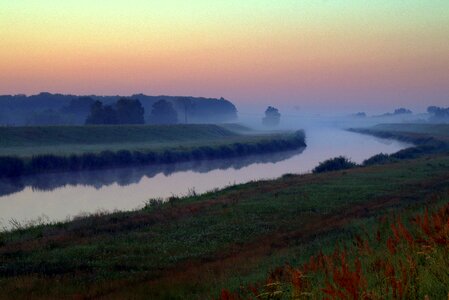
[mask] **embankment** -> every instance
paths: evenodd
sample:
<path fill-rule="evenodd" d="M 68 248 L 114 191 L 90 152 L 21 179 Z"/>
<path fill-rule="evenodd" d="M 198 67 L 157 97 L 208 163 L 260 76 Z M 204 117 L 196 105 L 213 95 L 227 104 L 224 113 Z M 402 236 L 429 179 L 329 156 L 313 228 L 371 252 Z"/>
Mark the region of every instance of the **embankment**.
<path fill-rule="evenodd" d="M 9 177 L 58 171 L 76 171 L 107 168 L 124 166 L 175 163 L 189 161 L 239 157 L 248 155 L 263 154 L 280 151 L 294 150 L 306 146 L 304 132 L 268 134 L 241 134 L 217 125 L 176 125 L 172 126 L 108 126 L 74 127 L 0 128 L 2 136 L 2 146 L 0 158 L 0 177 Z"/>

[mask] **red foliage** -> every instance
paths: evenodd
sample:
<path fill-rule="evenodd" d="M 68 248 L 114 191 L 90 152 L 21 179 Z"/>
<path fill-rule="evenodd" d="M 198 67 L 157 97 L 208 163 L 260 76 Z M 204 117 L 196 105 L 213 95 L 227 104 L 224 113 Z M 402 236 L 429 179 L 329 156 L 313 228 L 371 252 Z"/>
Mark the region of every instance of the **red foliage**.
<path fill-rule="evenodd" d="M 449 250 L 449 203 L 445 206 L 432 214 L 427 208 L 424 213 L 413 218 L 414 228 L 408 229 L 403 223 L 401 218 L 393 218 L 393 222 L 389 226 L 390 232 L 385 233 L 386 240 L 382 240 L 380 225 L 373 238 L 377 241 L 377 248 L 371 248 L 369 238 L 364 240 L 361 236 L 355 236 L 353 249 L 341 251 L 339 247 L 335 247 L 333 253 L 326 255 L 321 251 L 316 255 L 310 257 L 309 261 L 297 268 L 293 268 L 289 265 L 274 270 L 266 282 L 279 282 L 290 285 L 294 297 L 298 298 L 312 288 L 308 280 L 318 274 L 324 275 L 324 286 L 319 290 L 329 299 L 374 299 L 383 298 L 404 299 L 416 297 L 417 259 L 417 253 L 429 254 L 437 247 Z M 367 277 L 365 272 L 374 272 L 380 278 L 385 278 L 382 282 L 383 295 L 377 295 L 378 291 L 368 291 Z M 240 298 L 223 289 L 220 300 L 232 300 Z M 256 298 L 260 293 L 251 285 L 249 289 Z M 368 257 L 374 253 L 379 256 L 374 260 L 364 260 L 363 257 Z M 381 222 L 385 223 L 387 218 L 381 218 Z M 366 261 L 372 261 L 366 265 L 362 263 Z M 382 249 L 388 250 L 382 253 Z"/>

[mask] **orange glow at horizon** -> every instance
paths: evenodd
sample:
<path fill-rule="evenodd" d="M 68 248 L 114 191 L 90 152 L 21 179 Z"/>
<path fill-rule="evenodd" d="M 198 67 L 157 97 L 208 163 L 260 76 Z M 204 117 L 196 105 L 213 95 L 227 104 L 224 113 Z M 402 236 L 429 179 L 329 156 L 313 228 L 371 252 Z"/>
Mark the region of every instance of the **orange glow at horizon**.
<path fill-rule="evenodd" d="M 0 44 L 0 94 L 35 93 L 43 91 L 79 94 L 127 94 L 140 93 L 224 97 L 248 103 L 282 101 L 292 103 L 309 101 L 314 97 L 324 102 L 351 97 L 347 102 L 363 101 L 359 95 L 374 93 L 380 103 L 388 103 L 395 99 L 414 104 L 423 101 L 422 96 L 427 94 L 440 97 L 434 101 L 449 101 L 449 6 L 446 2 L 430 1 L 427 5 L 415 0 L 409 7 L 376 0 L 377 6 L 355 2 L 302 1 L 300 5 L 295 1 L 285 1 L 278 5 L 268 1 L 250 1 L 246 4 L 217 2 L 193 1 L 190 7 L 171 0 L 166 4 L 137 1 L 131 9 L 124 1 L 69 1 L 63 4 L 47 1 L 16 1 L 20 4 L 0 4 L 0 39 L 7 42 Z M 409 99 L 414 90 L 417 95 L 415 99 Z"/>

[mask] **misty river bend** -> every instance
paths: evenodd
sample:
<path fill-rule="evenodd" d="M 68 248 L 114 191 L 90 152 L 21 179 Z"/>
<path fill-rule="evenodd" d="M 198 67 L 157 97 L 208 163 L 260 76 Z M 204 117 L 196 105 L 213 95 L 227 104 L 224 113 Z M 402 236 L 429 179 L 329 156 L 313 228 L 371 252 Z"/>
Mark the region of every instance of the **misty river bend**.
<path fill-rule="evenodd" d="M 33 221 L 48 222 L 66 220 L 75 216 L 103 211 L 140 209 L 149 198 L 165 198 L 174 195 L 180 196 L 195 192 L 200 193 L 234 184 L 255 180 L 275 178 L 287 173 L 305 173 L 313 169 L 319 162 L 332 157 L 343 155 L 358 163 L 377 153 L 393 153 L 410 146 L 400 142 L 334 129 L 307 129 L 307 147 L 300 150 L 230 159 L 175 164 L 67 173 L 44 174 L 13 179 L 0 179 L 0 227 L 6 229 L 12 228 L 14 224 L 27 224 Z"/>

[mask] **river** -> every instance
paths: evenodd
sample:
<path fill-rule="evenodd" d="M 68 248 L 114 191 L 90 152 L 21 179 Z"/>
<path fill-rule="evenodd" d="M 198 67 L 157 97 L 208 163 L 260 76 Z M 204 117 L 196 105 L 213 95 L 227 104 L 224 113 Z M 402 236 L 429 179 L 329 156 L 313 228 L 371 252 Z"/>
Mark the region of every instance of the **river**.
<path fill-rule="evenodd" d="M 67 220 L 76 216 L 102 212 L 130 210 L 141 208 L 149 198 L 166 198 L 173 195 L 181 196 L 194 193 L 201 193 L 226 186 L 255 180 L 275 178 L 287 173 L 309 173 L 319 162 L 332 157 L 343 155 L 358 163 L 377 153 L 393 153 L 410 146 L 397 141 L 382 139 L 336 129 L 315 129 L 307 130 L 307 147 L 300 150 L 240 158 L 168 165 L 150 166 L 70 173 L 61 173 L 47 174 L 0 181 L 0 228 L 7 229 L 23 225 Z"/>

